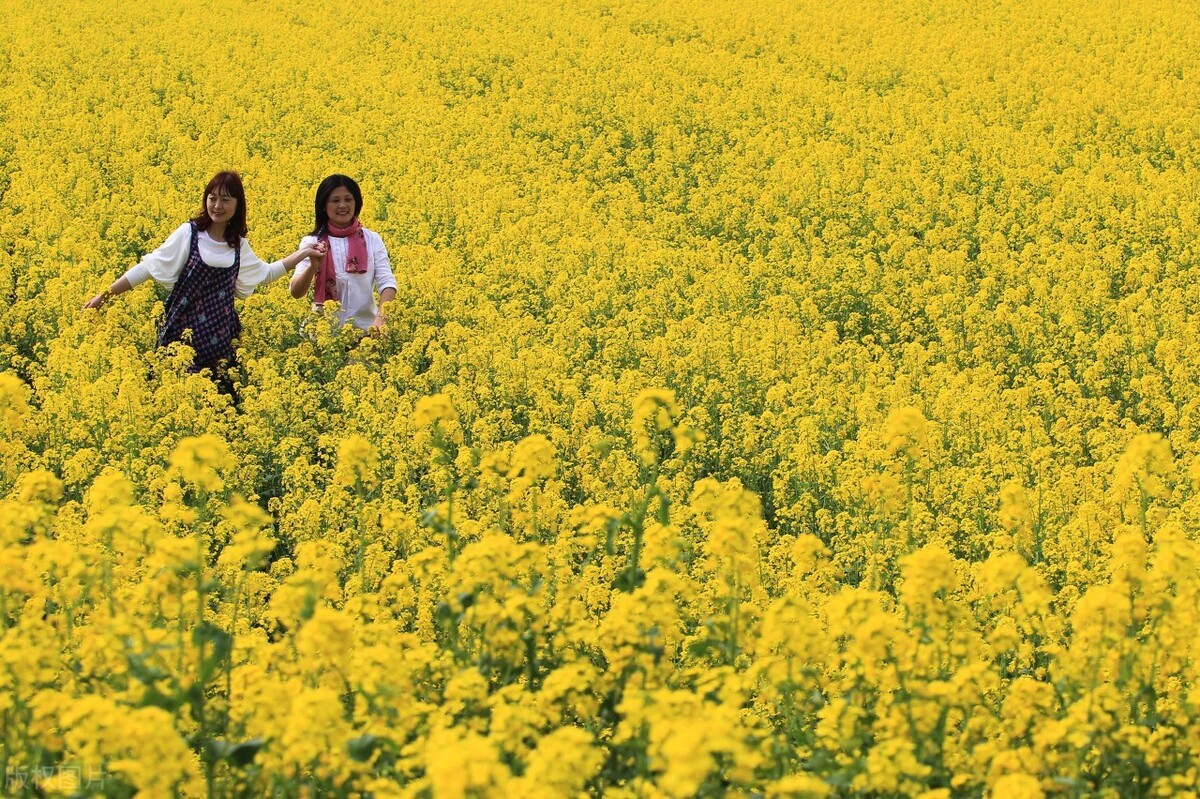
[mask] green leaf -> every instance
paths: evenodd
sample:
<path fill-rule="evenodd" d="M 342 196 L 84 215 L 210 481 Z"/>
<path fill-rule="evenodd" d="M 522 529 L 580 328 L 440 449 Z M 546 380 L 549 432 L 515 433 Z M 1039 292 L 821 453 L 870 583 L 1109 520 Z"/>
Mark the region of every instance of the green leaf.
<path fill-rule="evenodd" d="M 129 673 L 140 682 L 148 686 L 152 686 L 159 681 L 168 677 L 168 672 L 147 662 L 148 655 L 134 652 L 127 652 L 126 657 L 129 668 Z"/>
<path fill-rule="evenodd" d="M 658 492 L 659 503 L 657 515 L 658 522 L 663 526 L 668 526 L 670 517 L 669 512 L 670 502 L 666 495 Z"/>
<path fill-rule="evenodd" d="M 387 740 L 370 734 L 365 734 L 350 740 L 347 745 L 350 757 L 357 762 L 364 762 L 368 761 L 377 749 L 387 741 Z"/>
<path fill-rule="evenodd" d="M 645 583 L 645 572 L 640 568 L 635 569 L 631 568 L 626 568 L 617 576 L 613 583 L 613 587 L 624 592 L 631 592 Z"/>
<path fill-rule="evenodd" d="M 232 635 L 210 623 L 205 622 L 193 629 L 193 642 L 198 646 L 206 645 L 209 647 L 200 666 L 200 682 L 206 685 L 217 671 L 229 658 L 232 646 Z"/>
<path fill-rule="evenodd" d="M 434 619 L 442 626 L 452 625 L 457 623 L 459 615 L 449 602 L 442 601 L 437 604 L 434 614 Z"/>
<path fill-rule="evenodd" d="M 720 641 L 710 638 L 706 638 L 690 643 L 687 647 L 688 654 L 695 657 L 703 657 L 711 652 L 720 650 L 723 645 Z"/>
<path fill-rule="evenodd" d="M 141 701 L 142 707 L 158 707 L 173 714 L 189 701 L 189 697 L 183 692 L 176 692 L 170 695 L 164 693 L 153 686 L 147 686 Z"/>
<path fill-rule="evenodd" d="M 263 739 L 258 738 L 238 743 L 219 740 L 210 741 L 210 750 L 214 761 L 227 761 L 232 767 L 242 768 L 252 763 L 259 751 L 265 747 L 266 743 Z"/>

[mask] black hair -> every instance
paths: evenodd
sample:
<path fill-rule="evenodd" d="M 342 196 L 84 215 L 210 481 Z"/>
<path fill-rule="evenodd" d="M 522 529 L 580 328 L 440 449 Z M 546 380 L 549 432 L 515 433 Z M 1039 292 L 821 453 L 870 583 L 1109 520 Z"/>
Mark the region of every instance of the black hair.
<path fill-rule="evenodd" d="M 325 234 L 328 221 L 328 215 L 326 209 L 326 203 L 329 197 L 335 189 L 344 187 L 349 190 L 355 202 L 355 209 L 354 216 L 358 217 L 362 210 L 363 204 L 362 194 L 358 184 L 351 178 L 342 174 L 334 174 L 325 178 L 318 186 L 315 197 L 315 224 L 311 235 L 318 236 Z"/>

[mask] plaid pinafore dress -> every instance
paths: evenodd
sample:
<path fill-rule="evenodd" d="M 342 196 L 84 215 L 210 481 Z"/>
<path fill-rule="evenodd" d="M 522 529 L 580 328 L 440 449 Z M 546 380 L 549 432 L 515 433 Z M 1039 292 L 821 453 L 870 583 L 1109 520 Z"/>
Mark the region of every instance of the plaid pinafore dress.
<path fill-rule="evenodd" d="M 240 266 L 240 246 L 235 252 L 234 264 L 229 268 L 211 267 L 202 260 L 198 246 L 198 228 L 192 222 L 189 257 L 164 306 L 164 316 L 159 328 L 157 345 L 161 347 L 184 339 L 184 331 L 191 330 L 191 346 L 196 351 L 192 371 L 234 364 L 233 342 L 241 333 L 240 321 L 234 307 L 235 286 Z"/>

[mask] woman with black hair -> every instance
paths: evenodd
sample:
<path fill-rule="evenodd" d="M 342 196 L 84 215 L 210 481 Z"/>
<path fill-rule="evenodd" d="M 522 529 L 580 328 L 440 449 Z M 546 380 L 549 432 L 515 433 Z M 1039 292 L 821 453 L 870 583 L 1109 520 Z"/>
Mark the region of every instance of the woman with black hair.
<path fill-rule="evenodd" d="M 84 308 L 98 309 L 111 297 L 123 293 L 152 278 L 169 291 L 157 340 L 160 347 L 189 338 L 195 353 L 193 371 L 208 368 L 218 370 L 235 362 L 233 343 L 242 330 L 233 299 L 247 297 L 260 285 L 277 279 L 316 252 L 316 248 L 301 248 L 280 261 L 268 265 L 260 260 L 247 242 L 246 201 L 242 181 L 235 171 L 223 171 L 212 177 L 205 189 L 199 214 L 175 230 L 164 243 L 119 278 L 106 291 L 89 299 Z"/>
<path fill-rule="evenodd" d="M 362 193 L 357 183 L 346 175 L 334 174 L 323 180 L 317 189 L 315 199 L 315 223 L 313 232 L 300 241 L 300 249 L 316 248 L 317 254 L 299 267 L 289 283 L 292 297 L 304 297 L 313 283 L 313 307 L 319 310 L 327 299 L 340 302 L 339 318 L 342 323 L 349 321 L 360 329 L 380 329 L 386 318 L 374 299 L 377 291 L 380 305 L 390 302 L 396 295 L 397 283 L 391 269 L 387 250 L 379 234 L 362 226 L 359 220 L 363 205 Z"/>

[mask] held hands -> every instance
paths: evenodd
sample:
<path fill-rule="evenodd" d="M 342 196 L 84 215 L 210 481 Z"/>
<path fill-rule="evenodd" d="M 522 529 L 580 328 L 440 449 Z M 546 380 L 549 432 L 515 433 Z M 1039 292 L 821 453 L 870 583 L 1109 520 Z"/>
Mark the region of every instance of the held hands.
<path fill-rule="evenodd" d="M 289 270 L 296 268 L 296 275 L 314 274 L 321 268 L 327 251 L 326 244 L 320 241 L 307 246 L 303 246 L 298 249 L 283 262 Z"/>
<path fill-rule="evenodd" d="M 311 265 L 316 269 L 320 269 L 322 265 L 327 252 L 327 246 L 325 242 L 319 241 L 304 249 Z"/>
<path fill-rule="evenodd" d="M 306 294 L 314 277 L 322 268 L 327 252 L 326 242 L 318 241 L 310 245 L 299 249 L 284 262 L 289 269 L 297 267 L 295 273 L 289 282 L 290 292 L 294 298 L 300 298 Z"/>

